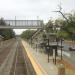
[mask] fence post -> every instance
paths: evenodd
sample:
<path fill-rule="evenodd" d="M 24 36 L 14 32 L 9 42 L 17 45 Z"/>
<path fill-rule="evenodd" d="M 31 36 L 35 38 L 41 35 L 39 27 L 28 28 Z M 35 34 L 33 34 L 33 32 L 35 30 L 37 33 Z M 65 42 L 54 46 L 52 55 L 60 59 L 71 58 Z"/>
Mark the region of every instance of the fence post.
<path fill-rule="evenodd" d="M 58 75 L 65 75 L 65 68 L 63 64 L 60 64 L 58 67 Z"/>

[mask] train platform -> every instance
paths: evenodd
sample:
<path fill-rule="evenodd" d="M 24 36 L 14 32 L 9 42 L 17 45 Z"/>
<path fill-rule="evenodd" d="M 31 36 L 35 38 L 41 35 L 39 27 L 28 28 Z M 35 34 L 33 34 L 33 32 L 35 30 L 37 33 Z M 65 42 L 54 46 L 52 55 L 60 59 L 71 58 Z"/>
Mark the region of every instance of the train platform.
<path fill-rule="evenodd" d="M 52 60 L 48 63 L 47 59 L 47 55 L 38 51 L 40 50 L 38 49 L 37 53 L 35 49 L 31 48 L 31 47 L 26 41 L 22 40 L 22 43 L 26 51 L 31 62 L 37 75 L 58 75 L 58 68 L 53 64 Z"/>

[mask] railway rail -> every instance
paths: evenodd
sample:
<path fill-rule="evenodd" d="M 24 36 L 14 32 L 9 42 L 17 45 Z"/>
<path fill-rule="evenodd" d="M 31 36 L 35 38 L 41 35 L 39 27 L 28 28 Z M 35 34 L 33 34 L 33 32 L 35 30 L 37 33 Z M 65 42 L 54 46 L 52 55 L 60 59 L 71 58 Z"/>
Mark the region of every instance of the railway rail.
<path fill-rule="evenodd" d="M 4 42 L 6 43 L 6 46 L 3 45 L 2 49 L 1 47 L 0 50 L 0 67 L 4 61 L 7 57 L 12 47 L 12 46 L 15 42 L 15 40 L 11 40 L 13 41 L 9 41 L 9 43 Z"/>
<path fill-rule="evenodd" d="M 10 73 L 10 75 L 36 75 L 36 74 L 32 65 L 23 47 L 23 46 L 20 41 L 18 41 L 17 48 L 16 47 L 16 52 L 12 66 Z"/>

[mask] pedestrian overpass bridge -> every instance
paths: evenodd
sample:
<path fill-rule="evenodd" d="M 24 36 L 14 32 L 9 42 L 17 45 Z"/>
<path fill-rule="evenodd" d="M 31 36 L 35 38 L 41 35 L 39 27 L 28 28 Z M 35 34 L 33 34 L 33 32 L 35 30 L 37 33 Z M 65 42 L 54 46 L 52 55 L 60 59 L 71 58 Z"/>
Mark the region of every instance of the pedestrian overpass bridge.
<path fill-rule="evenodd" d="M 8 28 L 15 29 L 39 29 L 43 27 L 43 25 L 44 25 L 42 20 L 3 20 L 5 24 L 4 26 L 1 22 L 0 25 L 0 29 L 4 29 Z"/>

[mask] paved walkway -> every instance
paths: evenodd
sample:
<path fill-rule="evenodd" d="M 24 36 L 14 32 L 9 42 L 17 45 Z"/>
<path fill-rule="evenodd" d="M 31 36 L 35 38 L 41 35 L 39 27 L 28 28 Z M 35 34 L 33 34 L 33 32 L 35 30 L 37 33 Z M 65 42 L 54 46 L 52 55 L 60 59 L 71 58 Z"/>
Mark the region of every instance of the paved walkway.
<path fill-rule="evenodd" d="M 22 40 L 23 45 L 29 54 L 27 55 L 31 55 L 29 58 L 33 57 L 33 59 L 37 64 L 36 65 L 38 65 L 38 67 L 41 71 L 42 73 L 43 71 L 43 74 L 39 74 L 38 68 L 37 71 L 38 72 L 37 75 L 58 75 L 58 70 L 56 66 L 52 63 L 52 59 L 48 64 L 47 57 L 47 55 L 38 51 L 40 50 L 38 49 L 37 53 L 35 49 L 31 48 L 31 46 L 26 42 Z M 34 65 L 33 63 L 34 68 L 36 68 L 35 64 Z"/>

